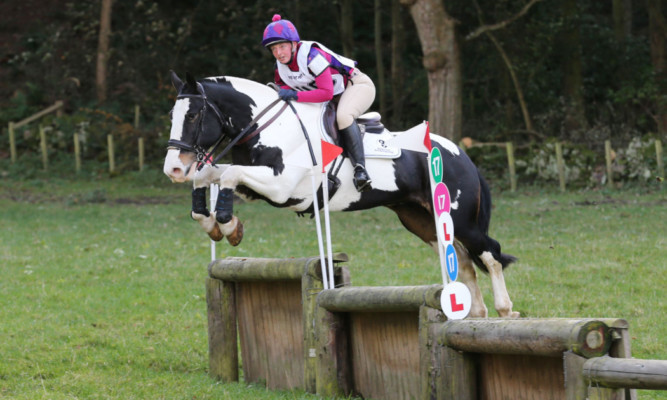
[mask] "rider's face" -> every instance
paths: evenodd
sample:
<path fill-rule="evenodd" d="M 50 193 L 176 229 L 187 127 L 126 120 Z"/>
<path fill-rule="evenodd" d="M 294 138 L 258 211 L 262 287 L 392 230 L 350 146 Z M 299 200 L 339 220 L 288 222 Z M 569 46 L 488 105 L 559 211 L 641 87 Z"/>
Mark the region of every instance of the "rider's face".
<path fill-rule="evenodd" d="M 292 42 L 281 42 L 270 47 L 271 51 L 273 55 L 279 62 L 284 64 L 288 64 L 291 59 L 292 49 Z"/>

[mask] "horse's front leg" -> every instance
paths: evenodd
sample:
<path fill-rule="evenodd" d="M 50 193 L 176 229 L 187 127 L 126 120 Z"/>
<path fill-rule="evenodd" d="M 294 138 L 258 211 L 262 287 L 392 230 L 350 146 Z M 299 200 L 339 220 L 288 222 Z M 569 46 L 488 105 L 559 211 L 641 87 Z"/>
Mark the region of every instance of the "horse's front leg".
<path fill-rule="evenodd" d="M 192 218 L 196 220 L 204 230 L 208 233 L 212 240 L 219 241 L 225 236 L 232 246 L 236 246 L 241 242 L 243 235 L 243 227 L 237 217 L 233 216 L 233 188 L 220 188 L 218 195 L 216 204 L 211 214 L 206 207 L 206 188 L 214 183 L 219 185 L 220 177 L 230 165 L 221 164 L 213 166 L 209 165 L 204 165 L 201 169 L 197 171 L 194 178 L 193 203 Z"/>
<path fill-rule="evenodd" d="M 292 170 L 287 168 L 280 174 L 275 174 L 272 168 L 264 166 L 248 166 L 228 165 L 220 176 L 218 183 L 220 187 L 220 191 L 215 209 L 215 219 L 220 225 L 221 230 L 231 245 L 236 246 L 242 241 L 244 231 L 243 225 L 237 217 L 233 215 L 233 193 L 237 186 L 242 185 L 263 196 L 268 200 L 278 204 L 285 203 L 293 193 L 295 189 L 308 170 L 300 168 Z"/>
<path fill-rule="evenodd" d="M 202 228 L 209 236 L 212 240 L 217 241 L 221 240 L 224 236 L 219 227 L 215 219 L 215 216 L 210 213 L 207 207 L 206 200 L 206 187 L 202 187 L 200 188 L 194 188 L 192 192 L 192 204 L 191 217 L 200 224 Z"/>

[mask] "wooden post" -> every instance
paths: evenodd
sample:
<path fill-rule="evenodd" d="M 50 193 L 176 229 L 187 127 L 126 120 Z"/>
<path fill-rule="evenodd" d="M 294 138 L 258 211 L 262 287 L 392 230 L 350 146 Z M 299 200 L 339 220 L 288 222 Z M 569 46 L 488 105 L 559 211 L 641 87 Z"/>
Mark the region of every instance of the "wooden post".
<path fill-rule="evenodd" d="M 209 350 L 209 376 L 224 382 L 237 382 L 239 378 L 238 354 L 237 339 L 235 293 L 235 284 L 231 282 L 226 282 L 210 277 L 206 279 L 206 287 L 208 322 Z"/>
<path fill-rule="evenodd" d="M 664 179 L 666 177 L 664 176 L 665 170 L 664 172 L 663 155 L 662 143 L 660 140 L 656 140 L 655 146 L 656 148 L 656 156 L 657 162 L 658 176 Z"/>
<path fill-rule="evenodd" d="M 607 175 L 608 180 L 607 182 L 609 186 L 613 185 L 613 176 L 612 161 L 612 157 L 611 152 L 612 154 L 611 144 L 610 140 L 606 140 L 604 143 L 605 147 L 605 155 Z"/>
<path fill-rule="evenodd" d="M 562 145 L 559 141 L 556 145 L 556 154 L 558 170 L 559 178 L 559 185 L 561 191 L 565 191 L 565 171 L 563 157 Z"/>
<path fill-rule="evenodd" d="M 515 192 L 517 184 L 516 175 L 515 162 L 514 151 L 512 142 L 506 142 L 506 147 L 508 162 L 509 170 L 510 184 L 511 192 Z"/>
<path fill-rule="evenodd" d="M 56 107 L 56 117 L 60 118 L 61 116 L 62 118 L 63 110 L 62 112 L 64 104 L 62 100 L 59 100 L 54 103 L 54 104 Z"/>
<path fill-rule="evenodd" d="M 9 139 L 10 143 L 10 147 L 11 163 L 15 163 L 17 159 L 16 148 L 15 133 L 14 124 L 13 122 L 9 122 L 8 127 Z"/>
<path fill-rule="evenodd" d="M 139 167 L 139 171 L 143 171 L 144 165 L 144 141 L 142 137 L 141 136 L 138 140 L 138 147 Z"/>
<path fill-rule="evenodd" d="M 43 125 L 39 124 L 40 145 L 42 156 L 43 169 L 46 170 L 48 169 L 48 153 L 47 148 L 46 133 Z"/>
<path fill-rule="evenodd" d="M 114 151 L 113 136 L 111 135 L 107 135 L 108 147 L 109 169 L 110 174 L 115 172 L 115 164 Z"/>
<path fill-rule="evenodd" d="M 78 133 L 74 133 L 73 137 L 74 143 L 75 163 L 75 167 L 76 173 L 79 173 L 81 169 L 81 155 L 80 142 L 79 135 Z"/>
<path fill-rule="evenodd" d="M 140 108 L 140 106 L 139 105 L 135 105 L 134 110 L 134 128 L 137 129 L 139 128 Z"/>

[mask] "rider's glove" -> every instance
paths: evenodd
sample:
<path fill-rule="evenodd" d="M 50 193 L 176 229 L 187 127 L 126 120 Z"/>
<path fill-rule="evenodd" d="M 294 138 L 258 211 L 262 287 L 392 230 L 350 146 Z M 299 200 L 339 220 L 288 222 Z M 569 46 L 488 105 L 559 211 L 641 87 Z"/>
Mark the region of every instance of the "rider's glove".
<path fill-rule="evenodd" d="M 291 89 L 280 89 L 278 95 L 281 99 L 285 101 L 292 100 L 298 100 L 298 96 L 296 91 Z"/>

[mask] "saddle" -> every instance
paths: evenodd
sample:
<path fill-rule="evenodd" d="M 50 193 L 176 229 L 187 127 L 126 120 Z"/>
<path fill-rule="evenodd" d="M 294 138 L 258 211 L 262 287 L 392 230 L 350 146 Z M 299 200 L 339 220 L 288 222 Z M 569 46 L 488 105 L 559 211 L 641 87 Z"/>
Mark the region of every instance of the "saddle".
<path fill-rule="evenodd" d="M 359 126 L 363 136 L 365 133 L 380 134 L 384 132 L 385 128 L 381 121 L 381 115 L 376 112 L 370 112 L 362 115 L 355 120 Z M 333 102 L 329 102 L 325 107 L 325 110 L 323 116 L 323 124 L 326 132 L 331 138 L 336 145 L 341 146 L 338 136 L 338 129 L 336 119 L 336 106 Z"/>

